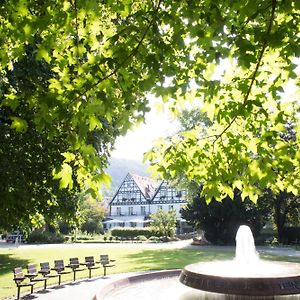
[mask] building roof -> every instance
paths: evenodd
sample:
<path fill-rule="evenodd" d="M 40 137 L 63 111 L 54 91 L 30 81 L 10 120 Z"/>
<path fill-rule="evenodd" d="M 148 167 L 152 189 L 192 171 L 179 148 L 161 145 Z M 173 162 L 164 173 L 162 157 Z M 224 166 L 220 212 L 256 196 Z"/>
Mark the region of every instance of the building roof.
<path fill-rule="evenodd" d="M 146 199 L 152 199 L 152 198 L 156 192 L 161 183 L 151 178 L 137 175 L 132 173 L 129 173 L 130 175 L 138 186 L 140 190 L 143 194 Z"/>

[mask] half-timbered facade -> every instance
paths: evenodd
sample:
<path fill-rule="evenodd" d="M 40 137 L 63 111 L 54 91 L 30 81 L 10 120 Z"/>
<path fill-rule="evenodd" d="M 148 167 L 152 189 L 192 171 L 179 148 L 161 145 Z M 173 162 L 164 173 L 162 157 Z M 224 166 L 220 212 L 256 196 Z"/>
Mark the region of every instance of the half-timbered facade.
<path fill-rule="evenodd" d="M 160 209 L 167 211 L 171 209 L 175 209 L 179 227 L 182 220 L 180 212 L 181 207 L 186 203 L 186 196 L 184 190 L 178 190 L 168 184 L 166 181 L 158 182 L 150 178 L 128 173 L 121 185 L 109 204 L 109 213 L 105 222 L 104 225 L 107 230 L 117 226 L 136 227 L 136 226 L 141 227 L 147 226 L 149 221 L 149 215 L 155 213 Z"/>

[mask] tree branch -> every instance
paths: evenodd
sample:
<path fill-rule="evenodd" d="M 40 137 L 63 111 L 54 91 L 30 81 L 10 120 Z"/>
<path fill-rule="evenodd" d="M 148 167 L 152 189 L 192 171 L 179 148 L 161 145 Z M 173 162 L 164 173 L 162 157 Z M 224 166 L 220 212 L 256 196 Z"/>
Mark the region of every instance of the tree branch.
<path fill-rule="evenodd" d="M 250 84 L 242 104 L 243 108 L 245 106 L 248 100 L 254 83 L 256 78 L 257 74 L 259 68 L 266 48 L 268 43 L 267 36 L 270 34 L 272 27 L 275 15 L 276 1 L 278 0 L 272 0 L 272 7 L 271 16 L 268 25 L 265 37 L 264 36 L 262 48 L 260 52 L 256 66 L 252 76 Z M 214 143 L 229 129 L 239 116 L 237 113 L 230 122 L 222 131 L 220 134 L 216 135 L 216 139 L 215 139 Z"/>
<path fill-rule="evenodd" d="M 115 67 L 115 69 L 105 76 L 101 78 L 95 83 L 91 86 L 89 87 L 83 92 L 78 95 L 77 99 L 81 97 L 87 93 L 90 90 L 94 88 L 105 80 L 111 77 L 117 73 L 119 69 L 127 63 L 138 51 L 138 50 L 142 44 L 147 34 L 154 22 L 159 9 L 162 2 L 162 0 L 159 0 L 158 4 L 155 9 L 154 12 L 153 18 L 152 18 L 138 43 L 128 56 L 124 58 L 124 59 L 119 65 Z"/>

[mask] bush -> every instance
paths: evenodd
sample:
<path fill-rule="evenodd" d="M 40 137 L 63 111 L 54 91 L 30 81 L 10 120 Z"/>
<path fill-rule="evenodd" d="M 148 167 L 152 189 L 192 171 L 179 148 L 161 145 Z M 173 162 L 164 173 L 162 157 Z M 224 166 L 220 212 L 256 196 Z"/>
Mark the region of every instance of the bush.
<path fill-rule="evenodd" d="M 111 235 L 116 237 L 117 236 L 123 238 L 132 239 L 139 236 L 144 236 L 147 238 L 156 234 L 155 233 L 151 228 L 144 228 L 132 227 L 134 228 L 128 227 L 130 228 L 122 227 L 116 227 L 111 230 Z"/>
<path fill-rule="evenodd" d="M 147 241 L 148 240 L 144 235 L 140 235 L 136 237 L 138 238 L 137 239 L 140 241 Z"/>
<path fill-rule="evenodd" d="M 284 227 L 282 235 L 283 239 L 282 239 L 284 244 L 296 244 L 294 243 L 300 244 L 300 227 Z"/>
<path fill-rule="evenodd" d="M 154 242 L 159 242 L 160 240 L 160 238 L 156 236 L 151 236 L 150 238 L 149 236 L 149 241 Z"/>
<path fill-rule="evenodd" d="M 59 232 L 63 234 L 69 234 L 74 230 L 74 226 L 64 222 L 60 222 L 62 223 L 59 223 Z"/>
<path fill-rule="evenodd" d="M 33 231 L 29 236 L 27 240 L 29 244 L 30 243 L 46 243 L 44 244 L 51 243 L 62 243 L 64 242 L 64 238 L 62 235 L 49 232 L 35 231 Z"/>
<path fill-rule="evenodd" d="M 77 238 L 77 240 L 93 240 L 93 237 L 92 236 L 82 235 L 78 235 Z"/>
<path fill-rule="evenodd" d="M 279 244 L 278 239 L 277 238 L 273 238 L 273 240 L 269 243 L 273 246 L 278 246 Z"/>

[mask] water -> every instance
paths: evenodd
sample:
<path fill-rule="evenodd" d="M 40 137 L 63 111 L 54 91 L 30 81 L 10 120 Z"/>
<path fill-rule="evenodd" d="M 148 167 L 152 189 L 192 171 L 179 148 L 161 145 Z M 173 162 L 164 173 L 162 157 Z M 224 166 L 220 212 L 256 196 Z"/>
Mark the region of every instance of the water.
<path fill-rule="evenodd" d="M 171 277 L 160 279 L 148 280 L 126 286 L 121 288 L 117 288 L 100 299 L 111 300 L 140 300 L 138 299 L 147 300 L 204 300 L 251 300 L 255 299 L 266 300 L 300 300 L 299 295 L 294 295 L 270 297 L 253 297 L 228 295 L 212 293 L 194 289 L 185 286 L 178 282 L 178 277 Z"/>
<path fill-rule="evenodd" d="M 256 250 L 253 235 L 251 230 L 249 226 L 244 225 L 241 225 L 238 230 L 236 236 L 236 250 L 235 261 L 239 263 L 246 264 L 258 263 L 259 258 L 258 254 Z"/>
<path fill-rule="evenodd" d="M 238 280 L 238 289 L 244 290 L 242 285 L 251 278 L 258 282 L 254 284 L 252 291 L 253 295 L 258 295 L 256 288 L 260 289 L 260 283 L 268 284 L 264 287 L 271 287 L 272 284 L 286 286 L 288 291 L 293 291 L 293 287 L 300 286 L 300 282 L 291 278 L 294 276 L 298 277 L 300 273 L 300 264 L 296 264 L 281 262 L 272 262 L 260 260 L 256 250 L 253 236 L 250 228 L 243 224 L 238 230 L 236 236 L 236 252 L 235 259 L 230 261 L 216 261 L 204 263 L 198 263 L 186 266 L 181 274 L 187 271 L 186 282 L 180 281 L 195 288 L 192 288 L 184 285 L 179 282 L 178 276 L 153 279 L 153 275 L 150 279 L 145 278 L 142 280 L 119 288 L 115 288 L 104 296 L 96 299 L 117 300 L 137 299 L 150 300 L 164 300 L 168 299 L 177 300 L 203 300 L 208 299 L 212 300 L 247 299 L 295 299 L 300 300 L 300 294 L 283 296 L 284 295 L 273 296 L 276 289 L 270 291 L 270 296 L 242 296 L 228 295 L 229 291 L 225 288 L 221 290 L 215 289 L 214 286 L 220 285 L 229 286 Z M 200 290 L 201 284 L 207 292 Z M 203 285 L 203 280 L 210 284 Z M 281 281 L 284 277 L 288 281 Z M 282 293 L 279 294 L 290 294 L 290 292 Z M 208 287 L 213 289 L 206 289 Z"/>

